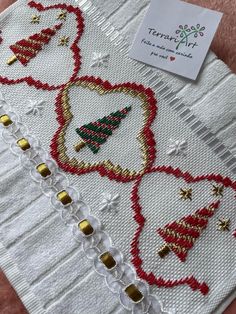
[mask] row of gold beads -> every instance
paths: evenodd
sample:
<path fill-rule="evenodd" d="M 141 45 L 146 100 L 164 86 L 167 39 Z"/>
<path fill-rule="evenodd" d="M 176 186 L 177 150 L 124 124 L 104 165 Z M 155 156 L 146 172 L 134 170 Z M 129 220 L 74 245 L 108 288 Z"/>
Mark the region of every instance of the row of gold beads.
<path fill-rule="evenodd" d="M 130 284 L 130 285 L 126 287 L 124 291 L 133 302 L 137 303 L 142 301 L 144 295 L 140 291 L 134 284 Z M 108 251 L 101 254 L 99 258 L 108 270 L 113 270 L 116 266 L 116 262 L 111 253 Z M 90 222 L 86 218 L 78 223 L 78 227 L 83 234 L 87 237 L 92 235 L 95 232 Z M 63 190 L 57 194 L 57 199 L 64 205 L 62 206 L 67 206 L 73 202 L 72 198 L 70 196 L 67 191 Z M 51 175 L 51 171 L 45 163 L 42 163 L 35 167 L 39 174 L 44 178 L 46 178 Z M 17 144 L 24 152 L 31 148 L 29 141 L 25 138 L 20 138 L 22 139 L 17 140 Z M 7 114 L 5 114 L 0 116 L 0 124 L 1 122 L 5 128 L 9 126 L 14 123 Z"/>

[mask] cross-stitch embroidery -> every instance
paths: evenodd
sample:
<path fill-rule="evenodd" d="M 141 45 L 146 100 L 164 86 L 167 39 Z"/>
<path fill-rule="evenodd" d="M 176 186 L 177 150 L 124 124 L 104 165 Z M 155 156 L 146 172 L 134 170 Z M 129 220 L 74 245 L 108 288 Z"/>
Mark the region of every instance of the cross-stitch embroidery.
<path fill-rule="evenodd" d="M 176 179 L 180 178 L 184 179 L 187 183 L 195 183 L 203 181 L 212 181 L 212 185 L 232 189 L 236 192 L 236 183 L 229 178 L 214 174 L 193 177 L 189 172 L 182 172 L 179 168 L 175 169 L 170 166 L 159 166 L 152 169 L 147 170 L 145 174 L 137 178 L 134 184 L 131 195 L 132 207 L 134 213 L 133 217 L 137 224 L 137 228 L 132 241 L 131 246 L 132 263 L 135 267 L 139 277 L 147 281 L 151 285 L 156 285 L 160 287 L 170 288 L 175 286 L 187 284 L 192 290 L 199 290 L 204 295 L 208 294 L 209 288 L 206 282 L 199 282 L 193 275 L 178 279 L 172 280 L 170 278 L 156 277 L 153 272 L 147 273 L 144 268 L 142 257 L 139 246 L 140 242 L 140 237 L 145 226 L 146 220 L 142 213 L 142 195 L 139 195 L 140 186 L 144 177 L 153 173 L 165 173 L 168 175 L 174 176 Z M 192 248 L 195 241 L 206 227 L 208 223 L 208 219 L 213 216 L 215 211 L 223 201 L 223 199 L 212 203 L 207 207 L 199 210 L 195 213 L 179 220 L 180 221 L 168 225 L 163 229 L 159 227 L 158 232 L 166 242 L 163 246 L 159 248 L 159 255 L 163 257 L 172 250 L 182 261 L 185 261 L 189 249 Z M 227 231 L 228 221 L 223 221 L 224 227 Z M 200 241 L 200 238 L 196 244 Z"/>
<path fill-rule="evenodd" d="M 108 81 L 103 81 L 99 78 L 85 76 L 79 78 L 73 82 L 69 82 L 60 92 L 56 101 L 56 111 L 58 115 L 57 119 L 60 125 L 58 130 L 54 136 L 51 145 L 51 154 L 61 168 L 67 171 L 78 175 L 94 171 L 98 171 L 101 176 L 107 176 L 118 181 L 127 182 L 133 180 L 151 166 L 155 158 L 155 143 L 153 134 L 150 128 L 155 118 L 157 109 L 156 104 L 156 100 L 153 92 L 150 88 L 146 89 L 144 86 L 133 83 L 127 83 L 111 85 Z M 73 86 L 80 86 L 97 92 L 99 96 L 112 93 L 124 93 L 142 101 L 143 118 L 143 125 L 137 137 L 140 144 L 141 156 L 143 160 L 140 165 L 140 169 L 136 171 L 132 169 L 124 169 L 119 165 L 113 164 L 111 160 L 107 159 L 93 164 L 80 159 L 70 158 L 67 154 L 67 149 L 65 145 L 65 137 L 67 129 L 73 117 L 69 101 L 68 93 Z M 124 112 L 115 114 L 125 117 L 129 110 L 126 108 Z M 85 139 L 85 133 L 82 134 L 81 129 L 79 132 L 83 142 Z M 77 148 L 79 151 L 85 144 L 81 144 Z M 86 145 L 89 143 L 85 141 Z M 119 120 L 121 118 L 115 118 Z"/>
<path fill-rule="evenodd" d="M 99 150 L 101 145 L 107 141 L 108 137 L 112 135 L 113 131 L 119 127 L 121 120 L 125 118 L 128 113 L 131 109 L 131 107 L 127 107 L 117 111 L 103 118 L 96 121 L 82 126 L 76 129 L 76 131 L 80 136 L 83 142 L 76 145 L 76 151 L 79 151 L 83 146 L 87 145 L 92 151 L 95 155 Z"/>
<path fill-rule="evenodd" d="M 70 49 L 73 55 L 74 63 L 74 67 L 70 79 L 72 80 L 76 78 L 81 65 L 81 60 L 80 49 L 78 46 L 79 41 L 82 35 L 84 28 L 84 20 L 80 8 L 65 4 L 53 4 L 48 6 L 44 6 L 43 4 L 32 1 L 30 1 L 26 4 L 31 8 L 36 8 L 39 12 L 43 12 L 49 10 L 55 10 L 59 9 L 67 13 L 74 14 L 76 19 L 76 27 L 77 31 L 76 36 L 73 42 L 70 47 Z M 20 84 L 24 82 L 28 84 L 29 86 L 33 86 L 38 89 L 41 89 L 50 91 L 59 89 L 65 86 L 66 82 L 59 85 L 55 85 L 44 82 L 34 78 L 31 74 L 20 78 L 14 79 L 0 75 L 0 83 L 10 85 L 16 84 Z M 12 59 L 15 59 L 14 55 Z M 61 20 L 65 20 L 63 19 L 59 18 Z M 17 61 L 13 60 L 12 62 Z"/>
<path fill-rule="evenodd" d="M 27 65 L 28 62 L 37 55 L 40 50 L 44 47 L 44 45 L 49 43 L 51 39 L 56 33 L 56 31 L 60 29 L 62 25 L 63 24 L 59 24 L 57 25 L 56 25 L 52 28 L 48 28 L 44 29 L 39 33 L 30 36 L 29 38 L 20 40 L 13 45 L 10 46 L 10 48 L 14 54 L 9 60 L 8 58 L 7 64 L 10 65 L 17 60 L 19 60 L 23 65 Z"/>
<path fill-rule="evenodd" d="M 157 231 L 160 236 L 165 240 L 165 244 L 159 252 L 159 256 L 163 257 L 171 250 L 177 255 L 182 262 L 186 261 L 188 251 L 192 248 L 195 242 L 202 232 L 208 225 L 208 219 L 212 217 L 219 205 L 219 202 L 212 204 L 208 207 L 198 210 L 193 214 L 185 217 L 179 220 L 166 225 L 164 228 L 159 228 Z M 163 255 L 163 249 L 166 252 Z"/>

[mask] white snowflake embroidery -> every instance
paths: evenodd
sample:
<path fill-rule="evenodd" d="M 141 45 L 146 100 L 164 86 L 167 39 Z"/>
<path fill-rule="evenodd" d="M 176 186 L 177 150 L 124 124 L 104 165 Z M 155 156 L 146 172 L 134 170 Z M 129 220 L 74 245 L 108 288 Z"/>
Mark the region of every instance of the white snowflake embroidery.
<path fill-rule="evenodd" d="M 107 211 L 111 211 L 118 212 L 118 210 L 117 208 L 119 204 L 120 200 L 120 196 L 119 194 L 115 194 L 113 197 L 112 194 L 108 193 L 102 193 L 102 200 L 100 204 L 100 209 L 98 210 L 102 211 L 106 210 Z"/>
<path fill-rule="evenodd" d="M 109 54 L 98 52 L 100 53 L 94 52 L 93 51 L 93 56 L 92 60 L 91 67 L 102 67 L 100 66 L 107 67 L 108 65 L 108 60 L 110 56 Z"/>
<path fill-rule="evenodd" d="M 176 155 L 174 156 L 181 155 L 186 155 L 187 146 L 187 142 L 184 140 L 174 140 L 170 139 L 170 141 L 169 148 L 170 148 L 167 152 L 168 155 Z"/>
<path fill-rule="evenodd" d="M 45 103 L 45 101 L 43 100 L 40 101 L 34 100 L 29 99 L 29 103 L 27 107 L 28 109 L 28 111 L 26 111 L 26 114 L 30 114 L 32 113 L 34 115 L 40 115 L 41 117 L 42 113 L 43 106 Z"/>

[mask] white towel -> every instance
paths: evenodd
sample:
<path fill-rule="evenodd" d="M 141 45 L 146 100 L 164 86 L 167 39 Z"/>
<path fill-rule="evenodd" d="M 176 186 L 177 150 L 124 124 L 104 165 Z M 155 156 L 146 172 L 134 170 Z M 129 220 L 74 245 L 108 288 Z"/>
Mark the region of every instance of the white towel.
<path fill-rule="evenodd" d="M 109 21 L 115 22 L 130 42 L 136 26 L 144 13 L 146 3 L 136 1 L 122 2 L 99 2 L 100 7 L 108 17 L 108 21 L 100 17 L 97 9 L 90 6 L 89 1 L 80 1 L 84 14 L 85 29 L 79 41 L 80 52 L 76 51 L 76 61 L 79 53 L 82 57 L 82 63 L 76 77 L 89 76 L 100 77 L 102 81 L 108 80 L 111 85 L 120 84 L 120 93 L 111 92 L 101 96 L 87 87 L 88 78 L 85 78 L 85 88 L 72 83 L 69 89 L 69 110 L 73 116 L 64 132 L 65 140 L 59 147 L 53 139 L 62 118 L 60 108 L 67 103 L 59 99 L 57 86 L 66 83 L 73 74 L 74 63 L 70 47 L 76 37 L 76 23 L 74 13 L 67 13 L 66 20 L 57 20 L 60 8 L 39 11 L 27 5 L 25 1 L 19 1 L 4 13 L 0 21 L 3 38 L 1 54 L 1 76 L 16 80 L 31 75 L 33 79 L 23 79 L 29 83 L 6 84 L 2 79 L 1 91 L 5 98 L 29 129 L 31 134 L 37 137 L 46 151 L 50 152 L 50 144 L 53 143 L 54 157 L 71 182 L 83 195 L 85 200 L 111 237 L 115 246 L 123 252 L 127 261 L 135 266 L 141 278 L 145 277 L 134 263 L 131 248 L 138 225 L 134 218 L 135 205 L 134 194 L 135 187 L 139 184 L 139 197 L 146 223 L 139 239 L 139 247 L 145 273 L 153 272 L 156 277 L 161 276 L 173 282 L 194 275 L 200 286 L 205 282 L 209 287 L 209 293 L 204 297 L 199 288 L 193 291 L 190 284 L 180 285 L 174 288 L 159 288 L 154 285 L 149 288 L 164 304 L 165 310 L 169 312 L 175 310 L 179 313 L 215 313 L 222 303 L 225 307 L 235 286 L 235 258 L 233 249 L 236 239 L 231 235 L 236 226 L 234 210 L 234 190 L 230 187 L 225 187 L 218 212 L 210 219 L 207 227 L 188 253 L 186 262 L 181 262 L 173 252 L 165 259 L 160 259 L 157 252 L 163 242 L 156 230 L 217 200 L 211 195 L 212 186 L 223 183 L 208 180 L 188 186 L 187 182 L 168 173 L 167 167 L 179 168 L 183 173 L 187 171 L 194 177 L 204 175 L 219 174 L 234 180 L 235 160 L 228 148 L 232 148 L 235 143 L 228 130 L 233 128 L 233 124 L 228 125 L 234 116 L 234 97 L 235 76 L 229 72 L 228 68 L 210 52 L 198 82 L 192 83 L 128 59 L 126 54 L 128 47 Z M 112 293 L 106 285 L 103 277 L 96 273 L 87 259 L 80 245 L 73 240 L 71 232 L 61 221 L 58 213 L 54 211 L 47 196 L 43 195 L 37 183 L 33 183 L 29 172 L 21 166 L 17 157 L 13 157 L 7 145 L 3 144 L 0 151 L 1 197 L 1 239 L 4 247 L 0 265 L 4 269 L 10 253 L 13 265 L 24 279 L 24 285 L 20 285 L 18 280 L 13 280 L 13 270 L 6 271 L 30 313 L 117 313 L 125 313 L 126 309 L 119 302 L 117 295 Z M 87 146 L 77 154 L 73 147 L 79 140 L 77 129 L 129 106 L 130 110 L 96 155 Z M 63 25 L 38 54 L 24 67 L 19 61 L 8 67 L 4 62 L 12 54 L 9 45 L 62 21 Z M 108 160 L 124 169 L 128 168 L 128 182 L 124 183 L 112 165 L 110 173 L 106 167 L 90 173 L 81 174 L 81 168 L 77 167 L 76 174 L 68 173 L 68 164 L 73 157 L 92 164 Z M 157 99 L 158 112 L 155 117 L 155 108 L 143 107 L 142 98 L 132 97 L 126 91 L 126 82 L 134 82 L 136 90 L 138 84 L 152 88 Z M 147 116 L 153 115 L 153 121 L 150 127 L 155 137 L 156 159 L 153 155 L 153 143 L 146 144 L 152 150 L 142 155 L 137 137 L 144 125 L 143 110 Z M 217 231 L 217 220 L 222 217 L 231 219 L 230 232 Z M 153 163 L 153 167 L 166 166 L 164 174 L 151 170 L 139 181 L 139 174 L 148 169 L 148 163 Z M 179 199 L 179 188 L 192 188 L 192 201 Z M 111 207 L 103 206 L 105 201 L 103 193 L 109 193 L 113 199 L 118 193 L 120 198 L 115 198 Z M 63 36 L 69 37 L 69 46 L 58 46 L 58 40 Z M 40 15 L 40 24 L 30 23 L 32 14 Z M 90 78 L 91 83 L 106 87 L 101 82 Z M 55 153 L 59 149 L 66 156 L 57 158 Z M 184 143 L 178 152 L 174 145 L 178 145 L 179 141 Z M 102 59 L 96 60 L 94 53 L 101 53 Z M 138 13 L 137 18 L 133 19 L 129 12 Z M 144 138 L 150 136 L 149 131 L 145 131 Z M 39 1 L 44 5 L 48 5 L 48 1 Z M 217 133 L 217 137 L 208 130 L 205 125 L 213 132 Z M 178 101 L 174 96 L 181 97 L 183 101 Z M 55 110 L 57 96 L 57 114 Z M 126 10 L 129 5 L 132 11 Z"/>

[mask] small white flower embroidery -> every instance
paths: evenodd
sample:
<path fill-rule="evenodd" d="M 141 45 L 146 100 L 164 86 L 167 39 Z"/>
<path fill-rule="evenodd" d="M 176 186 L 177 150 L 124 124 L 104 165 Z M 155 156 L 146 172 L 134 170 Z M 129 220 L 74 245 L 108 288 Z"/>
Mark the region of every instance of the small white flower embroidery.
<path fill-rule="evenodd" d="M 181 155 L 186 155 L 187 146 L 187 142 L 184 140 L 174 140 L 170 139 L 170 141 L 169 148 L 170 148 L 167 152 L 168 155 L 176 155 L 174 156 Z"/>
<path fill-rule="evenodd" d="M 94 52 L 93 51 L 93 56 L 92 60 L 91 67 L 100 67 L 102 66 L 107 67 L 108 65 L 108 60 L 110 56 L 109 54 L 98 52 L 100 53 Z"/>
<path fill-rule="evenodd" d="M 113 197 L 110 193 L 102 193 L 102 200 L 100 204 L 100 209 L 98 210 L 102 211 L 106 210 L 107 211 L 111 211 L 118 212 L 118 210 L 117 208 L 119 204 L 120 200 L 120 196 L 119 194 L 115 194 Z"/>
<path fill-rule="evenodd" d="M 34 100 L 29 99 L 29 103 L 27 107 L 28 108 L 28 112 L 27 110 L 26 113 L 27 115 L 32 113 L 34 115 L 40 115 L 41 117 L 42 113 L 43 106 L 45 103 L 45 101 L 43 100 L 40 101 Z"/>

